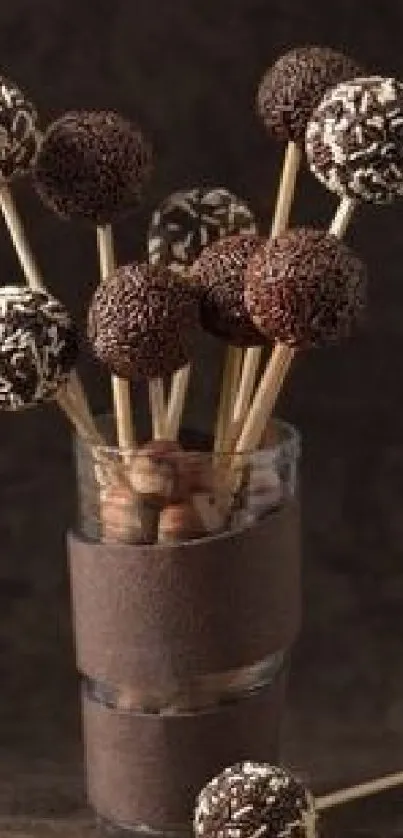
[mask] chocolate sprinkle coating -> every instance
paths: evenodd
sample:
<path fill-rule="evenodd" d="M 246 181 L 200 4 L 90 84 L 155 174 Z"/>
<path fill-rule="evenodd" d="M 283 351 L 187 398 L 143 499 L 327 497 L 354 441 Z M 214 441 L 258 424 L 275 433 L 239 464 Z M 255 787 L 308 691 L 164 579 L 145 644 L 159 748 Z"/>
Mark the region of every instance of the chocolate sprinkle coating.
<path fill-rule="evenodd" d="M 34 106 L 19 89 L 15 84 L 0 75 L 0 178 L 7 182 L 15 177 L 23 175 L 29 171 L 38 152 L 39 140 L 38 115 Z"/>
<path fill-rule="evenodd" d="M 174 372 L 189 361 L 198 326 L 198 300 L 192 285 L 169 272 L 166 267 L 134 263 L 120 268 L 97 288 L 91 303 L 88 316 L 88 336 L 95 355 L 118 376 L 134 379 L 159 377 Z"/>
<path fill-rule="evenodd" d="M 148 240 L 149 260 L 152 265 L 162 261 L 177 273 L 182 273 L 192 264 L 206 246 L 210 245 L 216 240 L 235 233 L 256 233 L 256 224 L 253 214 L 244 201 L 223 188 L 206 188 L 202 187 L 176 192 L 169 196 L 154 213 L 149 229 Z"/>
<path fill-rule="evenodd" d="M 250 258 L 262 244 L 262 240 L 258 235 L 242 235 L 222 238 L 204 250 L 191 269 L 191 277 L 201 289 L 201 301 L 200 305 L 201 321 L 203 328 L 218 337 L 236 346 L 245 346 L 262 345 L 265 341 L 261 334 L 255 327 L 245 306 L 244 295 L 245 272 Z"/>
<path fill-rule="evenodd" d="M 311 169 L 318 179 L 331 190 L 341 195 L 379 204 L 387 203 L 403 195 L 403 84 L 394 79 L 375 76 L 368 78 L 363 78 L 341 84 L 327 93 L 308 124 L 306 136 L 306 151 Z"/>
<path fill-rule="evenodd" d="M 315 838 L 315 810 L 313 797 L 301 782 L 284 769 L 266 764 L 243 762 L 228 768 L 206 785 L 199 795 L 196 806 L 194 820 L 195 838 Z"/>
<path fill-rule="evenodd" d="M 54 397 L 59 389 L 67 380 L 78 354 L 77 336 L 68 312 L 61 303 L 45 292 L 37 292 L 21 286 L 8 286 L 0 288 L 0 410 L 17 411 L 40 403 Z"/>
<path fill-rule="evenodd" d="M 45 134 L 34 171 L 34 180 L 38 194 L 47 206 L 63 219 L 77 219 L 100 225 L 111 223 L 133 210 L 141 198 L 144 184 L 151 171 L 151 148 L 139 129 L 129 121 L 113 111 L 73 111 L 67 113 L 52 124 Z"/>
<path fill-rule="evenodd" d="M 307 46 L 291 50 L 278 59 L 272 67 L 265 73 L 259 87 L 257 97 L 257 110 L 268 132 L 276 139 L 282 141 L 293 141 L 298 144 L 303 144 L 306 127 L 309 119 L 327 90 L 340 82 L 363 75 L 364 71 L 357 63 L 342 53 L 328 48 L 315 46 Z"/>
<path fill-rule="evenodd" d="M 362 319 L 366 296 L 366 271 L 362 262 L 343 242 L 323 231 L 307 228 L 296 228 L 268 241 L 252 258 L 248 266 L 245 291 L 245 303 L 255 324 L 264 334 L 299 350 L 337 342 L 349 336 Z"/>

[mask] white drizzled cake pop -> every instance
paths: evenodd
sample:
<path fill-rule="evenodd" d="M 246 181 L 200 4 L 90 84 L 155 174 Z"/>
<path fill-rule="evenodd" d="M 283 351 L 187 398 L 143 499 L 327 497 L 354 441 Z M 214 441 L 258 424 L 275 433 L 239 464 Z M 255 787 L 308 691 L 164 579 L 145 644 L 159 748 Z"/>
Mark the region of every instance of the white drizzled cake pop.
<path fill-rule="evenodd" d="M 37 154 L 39 143 L 38 117 L 36 109 L 16 85 L 0 75 L 0 179 L 7 182 L 17 176 L 27 173 Z"/>
<path fill-rule="evenodd" d="M 306 135 L 306 148 L 309 165 L 316 177 L 332 191 L 359 200 L 381 204 L 389 202 L 403 194 L 403 84 L 392 78 L 374 76 L 345 82 L 327 92 L 308 124 Z"/>
<path fill-rule="evenodd" d="M 252 234 L 256 232 L 256 224 L 253 214 L 244 201 L 224 188 L 207 188 L 200 187 L 187 190 L 178 191 L 169 196 L 154 213 L 149 228 L 148 240 L 149 260 L 152 265 L 163 261 L 173 272 L 180 273 L 190 267 L 205 247 L 222 238 L 237 233 Z"/>
<path fill-rule="evenodd" d="M 19 286 L 7 286 L 0 289 L 0 410 L 19 410 L 33 406 L 54 397 L 61 386 L 65 383 L 76 360 L 78 350 L 76 332 L 68 313 L 62 304 L 44 291 L 38 292 Z"/>
<path fill-rule="evenodd" d="M 316 822 L 314 801 L 311 794 L 300 781 L 282 768 L 250 761 L 246 761 L 227 768 L 204 787 L 197 800 L 194 819 L 194 830 L 196 838 L 315 838 L 316 831 L 315 826 Z"/>

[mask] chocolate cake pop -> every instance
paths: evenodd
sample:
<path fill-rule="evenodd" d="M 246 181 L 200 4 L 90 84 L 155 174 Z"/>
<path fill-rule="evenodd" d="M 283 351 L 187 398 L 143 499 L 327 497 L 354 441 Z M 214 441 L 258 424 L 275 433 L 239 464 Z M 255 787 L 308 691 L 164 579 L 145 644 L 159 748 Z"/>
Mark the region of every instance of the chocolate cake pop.
<path fill-rule="evenodd" d="M 38 150 L 39 142 L 38 115 L 34 106 L 19 89 L 15 84 L 0 76 L 0 180 L 7 182 L 15 177 L 26 174 L 30 169 Z"/>
<path fill-rule="evenodd" d="M 36 292 L 20 286 L 5 286 L 0 289 L 0 409 L 16 411 L 33 406 L 54 397 L 59 389 L 67 380 L 76 359 L 78 350 L 76 333 L 69 315 L 62 304 L 45 292 Z"/>
<path fill-rule="evenodd" d="M 246 274 L 245 295 L 246 306 L 255 325 L 262 333 L 294 348 L 302 349 L 335 342 L 349 336 L 362 317 L 365 298 L 366 273 L 363 263 L 344 243 L 324 231 L 308 228 L 296 228 L 268 241 L 251 257 Z"/>
<path fill-rule="evenodd" d="M 389 202 L 403 194 L 403 84 L 394 79 L 375 76 L 367 78 L 360 78 L 340 84 L 326 94 L 308 124 L 306 135 L 306 148 L 309 164 L 315 176 L 331 190 L 343 196 L 380 204 Z"/>
<path fill-rule="evenodd" d="M 137 204 L 141 196 L 144 183 L 151 171 L 151 149 L 140 130 L 125 118 L 112 111 L 73 111 L 67 113 L 52 124 L 46 132 L 35 165 L 34 180 L 39 195 L 47 206 L 64 219 L 76 219 L 91 222 L 100 226 L 111 223 L 131 211 Z"/>
<path fill-rule="evenodd" d="M 246 268 L 250 258 L 262 244 L 262 239 L 256 235 L 242 234 L 221 239 L 204 250 L 191 269 L 191 278 L 201 290 L 201 322 L 204 329 L 236 346 L 260 345 L 265 342 L 261 334 L 254 325 L 244 304 L 244 281 Z"/>
<path fill-rule="evenodd" d="M 314 800 L 311 794 L 300 781 L 283 768 L 247 761 L 227 768 L 204 787 L 197 800 L 194 819 L 195 838 L 315 838 L 315 809 Z"/>
<path fill-rule="evenodd" d="M 315 46 L 307 46 L 291 50 L 277 60 L 273 66 L 266 72 L 260 84 L 257 97 L 258 111 L 266 128 L 275 139 L 303 144 L 305 132 L 309 118 L 327 90 L 340 82 L 363 75 L 363 70 L 357 63 L 344 54 L 328 48 Z"/>
<path fill-rule="evenodd" d="M 198 309 L 197 296 L 191 284 L 173 275 L 165 267 L 134 263 L 119 268 L 109 279 L 98 287 L 91 302 L 88 318 L 88 336 L 95 355 L 115 374 L 124 378 L 138 379 L 143 378 L 151 379 L 172 373 L 188 362 L 198 327 Z"/>
<path fill-rule="evenodd" d="M 181 273 L 192 265 L 203 249 L 222 237 L 237 233 L 256 233 L 256 226 L 253 214 L 244 201 L 223 188 L 214 188 L 201 187 L 176 192 L 169 196 L 154 213 L 149 229 L 148 240 L 149 259 L 152 265 L 162 261 L 177 273 Z"/>

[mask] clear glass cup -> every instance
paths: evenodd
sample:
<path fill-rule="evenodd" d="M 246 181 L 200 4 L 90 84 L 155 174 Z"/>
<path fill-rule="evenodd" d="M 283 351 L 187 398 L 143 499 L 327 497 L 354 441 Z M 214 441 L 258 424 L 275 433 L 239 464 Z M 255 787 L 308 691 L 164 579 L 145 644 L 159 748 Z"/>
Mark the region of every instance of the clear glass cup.
<path fill-rule="evenodd" d="M 176 442 L 155 441 L 129 451 L 122 451 L 115 444 L 112 423 L 108 417 L 99 421 L 100 430 L 105 440 L 105 446 L 91 446 L 79 438 L 76 442 L 76 465 L 78 489 L 76 532 L 84 538 L 100 542 L 147 543 L 183 542 L 252 525 L 274 509 L 297 495 L 297 467 L 299 452 L 299 437 L 297 431 L 288 423 L 273 420 L 267 428 L 263 445 L 259 450 L 240 454 L 215 453 L 208 449 L 208 441 L 193 434 L 185 435 L 185 443 L 180 446 Z"/>
<path fill-rule="evenodd" d="M 105 445 L 91 446 L 81 440 L 75 442 L 78 491 L 77 518 L 70 549 L 74 619 L 81 681 L 89 800 L 101 825 L 117 835 L 191 836 L 191 809 L 199 786 L 230 761 L 247 758 L 276 762 L 290 648 L 298 631 L 300 601 L 298 502 L 299 435 L 291 425 L 274 419 L 268 426 L 261 449 L 240 454 L 212 452 L 209 440 L 193 432 L 184 434 L 181 443 L 157 441 L 126 452 L 117 448 L 111 419 L 98 421 Z"/>

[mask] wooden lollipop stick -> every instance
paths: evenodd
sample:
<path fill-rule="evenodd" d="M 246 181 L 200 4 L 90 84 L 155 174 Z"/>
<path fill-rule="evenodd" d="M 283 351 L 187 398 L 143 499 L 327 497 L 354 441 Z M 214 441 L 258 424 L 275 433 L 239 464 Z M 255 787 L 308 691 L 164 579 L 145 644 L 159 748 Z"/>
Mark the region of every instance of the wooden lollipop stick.
<path fill-rule="evenodd" d="M 2 184 L 0 188 L 0 205 L 4 220 L 9 232 L 10 236 L 28 284 L 33 291 L 40 291 L 44 289 L 44 284 L 42 278 L 31 249 L 20 217 L 10 190 L 6 184 Z"/>
<path fill-rule="evenodd" d="M 336 236 L 337 238 L 341 238 L 344 236 L 353 214 L 357 206 L 357 202 L 355 200 L 345 196 L 341 201 L 331 224 L 328 230 L 329 234 Z"/>
<path fill-rule="evenodd" d="M 271 228 L 270 237 L 275 237 L 284 232 L 288 225 L 296 186 L 296 181 L 302 158 L 302 153 L 299 147 L 293 142 L 289 142 L 286 150 L 281 178 L 277 196 L 274 215 Z M 235 400 L 232 420 L 235 434 L 244 421 L 255 388 L 255 384 L 258 373 L 263 351 L 261 347 L 249 347 L 245 353 L 238 392 Z"/>
<path fill-rule="evenodd" d="M 0 208 L 28 285 L 32 291 L 38 291 L 47 290 L 29 243 L 25 230 L 10 190 L 5 183 L 0 188 Z M 99 435 L 85 392 L 77 374 L 74 370 L 67 385 L 72 400 L 75 404 L 75 410 L 76 416 L 80 415 L 90 428 L 94 439 Z M 57 395 L 56 399 L 64 409 Z"/>
<path fill-rule="evenodd" d="M 112 391 L 116 424 L 118 444 L 120 448 L 131 449 L 135 444 L 135 431 L 131 413 L 131 400 L 130 385 L 129 381 L 118 376 L 112 375 Z M 112 229 L 110 224 L 106 226 L 97 228 L 97 237 L 99 256 L 101 277 L 102 281 L 106 281 L 116 268 Z"/>
<path fill-rule="evenodd" d="M 351 801 L 371 796 L 387 790 L 395 788 L 403 785 L 403 772 L 397 772 L 397 773 L 385 776 L 385 777 L 369 781 L 316 798 L 315 804 L 317 811 L 322 811 L 334 806 L 345 804 Z"/>
<path fill-rule="evenodd" d="M 295 193 L 296 182 L 302 159 L 302 152 L 299 146 L 290 140 L 287 146 L 285 154 L 281 178 L 277 195 L 274 215 L 272 223 L 271 234 L 272 237 L 278 235 L 287 228 L 289 221 L 292 205 Z"/>
<path fill-rule="evenodd" d="M 233 408 L 233 398 L 239 379 L 242 362 L 242 350 L 236 347 L 229 346 L 226 352 L 221 390 L 216 425 L 214 443 L 214 450 L 216 454 L 224 450 L 225 442 L 229 429 L 229 424 L 231 420 Z"/>
<path fill-rule="evenodd" d="M 161 378 L 157 378 L 149 380 L 148 385 L 152 422 L 153 438 L 157 440 L 165 438 L 165 406 L 164 383 Z"/>
<path fill-rule="evenodd" d="M 268 418 L 271 414 L 282 386 L 295 354 L 295 350 L 287 345 L 278 342 L 275 346 L 251 405 L 250 410 L 235 449 L 237 453 L 254 450 L 259 444 L 267 424 Z"/>
<path fill-rule="evenodd" d="M 191 368 L 189 364 L 176 372 L 172 379 L 171 390 L 166 413 L 165 428 L 165 438 L 169 440 L 176 440 L 178 436 L 190 380 Z"/>
<path fill-rule="evenodd" d="M 88 420 L 88 417 L 79 410 L 69 390 L 68 385 L 64 388 L 60 389 L 57 395 L 57 402 L 64 412 L 75 428 L 79 437 L 80 437 L 86 442 L 93 446 L 104 446 L 105 442 L 93 422 Z"/>

